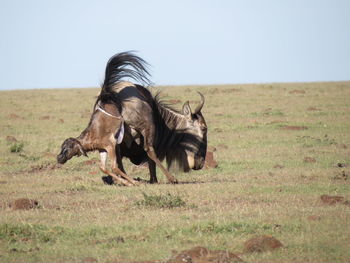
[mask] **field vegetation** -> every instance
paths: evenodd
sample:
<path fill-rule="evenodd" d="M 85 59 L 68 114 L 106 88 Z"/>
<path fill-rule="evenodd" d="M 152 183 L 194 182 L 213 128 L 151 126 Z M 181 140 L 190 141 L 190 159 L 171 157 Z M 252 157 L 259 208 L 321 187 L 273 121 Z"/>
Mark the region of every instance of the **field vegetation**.
<path fill-rule="evenodd" d="M 174 173 L 180 183 L 176 185 L 167 184 L 166 178 L 158 171 L 159 184 L 151 185 L 146 183 L 133 187 L 125 187 L 104 184 L 98 166 L 99 154 L 93 153 L 86 157 L 74 158 L 62 166 L 56 165 L 56 157 L 65 138 L 78 136 L 88 123 L 99 88 L 8 91 L 0 91 L 0 262 L 126 262 L 152 260 L 165 260 L 171 257 L 173 250 L 180 251 L 198 246 L 214 250 L 228 250 L 247 262 L 350 262 L 350 82 L 332 82 L 328 83 L 291 83 L 281 84 L 154 87 L 152 91 L 161 90 L 164 98 L 179 109 L 189 99 L 193 109 L 199 100 L 198 90 L 207 98 L 203 110 L 208 126 L 208 146 L 218 164 L 218 168 L 210 168 L 185 174 Z M 283 244 L 282 248 L 258 253 L 247 253 L 243 244 L 249 239 L 261 235 L 273 236 Z M 134 178 L 149 179 L 147 166 L 133 166 L 125 159 L 125 168 Z M 20 204 L 26 198 L 30 209 Z"/>

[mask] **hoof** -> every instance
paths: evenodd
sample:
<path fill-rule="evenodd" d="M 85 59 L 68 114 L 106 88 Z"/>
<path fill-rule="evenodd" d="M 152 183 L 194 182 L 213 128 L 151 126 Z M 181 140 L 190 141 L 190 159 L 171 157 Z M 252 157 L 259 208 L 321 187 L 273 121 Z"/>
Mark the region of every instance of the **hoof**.
<path fill-rule="evenodd" d="M 149 181 L 150 184 L 158 184 L 158 181 Z"/>
<path fill-rule="evenodd" d="M 103 183 L 109 185 L 113 185 L 114 183 L 113 178 L 110 176 L 103 176 L 102 179 Z"/>
<path fill-rule="evenodd" d="M 169 181 L 169 183 L 174 184 L 178 184 L 179 183 L 177 179 L 173 179 L 172 181 Z"/>
<path fill-rule="evenodd" d="M 142 184 L 140 182 L 134 181 L 133 184 L 135 186 L 140 186 Z"/>

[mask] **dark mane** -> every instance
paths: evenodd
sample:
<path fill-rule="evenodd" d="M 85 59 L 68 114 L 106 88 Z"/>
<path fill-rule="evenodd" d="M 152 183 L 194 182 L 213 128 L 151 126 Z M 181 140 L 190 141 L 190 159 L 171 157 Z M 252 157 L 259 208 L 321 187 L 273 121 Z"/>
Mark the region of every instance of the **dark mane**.
<path fill-rule="evenodd" d="M 168 102 L 162 98 L 162 94 L 159 90 L 154 96 L 153 94 L 153 98 L 157 105 L 161 107 L 169 110 L 178 114 L 182 114 L 181 111 L 180 111 L 173 107 L 173 104 Z"/>
<path fill-rule="evenodd" d="M 161 161 L 166 160 L 168 167 L 171 167 L 185 171 L 189 170 L 187 162 L 185 150 L 190 148 L 191 145 L 200 144 L 200 140 L 193 135 L 188 133 L 187 131 L 185 118 L 182 113 L 163 100 L 159 91 L 154 95 L 147 89 L 140 85 L 135 86 L 152 108 L 156 130 L 155 135 L 154 146 L 157 156 Z"/>
<path fill-rule="evenodd" d="M 189 133 L 187 127 L 185 118 L 181 112 L 175 109 L 169 104 L 168 104 L 161 99 L 161 94 L 158 92 L 153 98 L 153 109 L 156 126 L 156 132 L 154 145 L 157 155 L 160 160 L 166 160 L 168 168 L 173 168 L 185 171 L 189 171 L 185 150 L 189 150 L 192 146 L 201 144 L 201 140 L 194 135 Z"/>

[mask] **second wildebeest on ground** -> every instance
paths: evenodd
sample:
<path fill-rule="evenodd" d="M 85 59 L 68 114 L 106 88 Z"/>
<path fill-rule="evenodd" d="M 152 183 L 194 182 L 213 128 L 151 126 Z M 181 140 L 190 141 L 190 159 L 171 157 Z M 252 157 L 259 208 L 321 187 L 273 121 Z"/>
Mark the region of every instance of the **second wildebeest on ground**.
<path fill-rule="evenodd" d="M 74 156 L 87 156 L 87 153 L 91 151 L 98 150 L 100 154 L 101 161 L 100 166 L 101 171 L 110 176 L 119 184 L 128 186 L 139 184 L 137 182 L 125 174 L 116 164 L 122 161 L 118 153 L 118 145 L 122 142 L 124 135 L 124 130 L 123 121 L 117 108 L 114 104 L 104 101 L 98 100 L 96 104 L 88 126 L 77 138 L 69 138 L 64 141 L 61 147 L 61 152 L 57 157 L 57 161 L 62 164 L 63 164 Z M 107 157 L 108 155 L 111 162 L 111 170 L 108 170 L 106 165 Z"/>
<path fill-rule="evenodd" d="M 197 170 L 202 168 L 204 164 L 207 146 L 207 126 L 201 111 L 204 104 L 204 96 L 199 93 L 201 100 L 193 112 L 188 101 L 183 104 L 181 111 L 176 110 L 162 102 L 159 97 L 159 93 L 153 96 L 147 88 L 141 85 L 126 81 L 125 78 L 133 79 L 141 83 L 149 83 L 148 74 L 146 67 L 147 62 L 130 52 L 123 52 L 112 57 L 108 62 L 106 68 L 104 81 L 100 93 L 95 104 L 95 108 L 100 103 L 113 103 L 117 108 L 123 120 L 124 136 L 122 143 L 116 146 L 117 163 L 118 167 L 121 171 L 125 172 L 121 159 L 123 156 L 129 158 L 133 163 L 138 164 L 144 162 L 148 162 L 151 183 L 157 182 L 156 169 L 156 165 L 160 168 L 167 178 L 169 182 L 174 183 L 178 181 L 167 171 L 171 167 L 177 167 L 183 171 L 187 172 L 191 169 Z M 165 159 L 168 167 L 167 170 L 161 162 Z M 103 151 L 101 151 L 101 158 L 105 158 Z"/>

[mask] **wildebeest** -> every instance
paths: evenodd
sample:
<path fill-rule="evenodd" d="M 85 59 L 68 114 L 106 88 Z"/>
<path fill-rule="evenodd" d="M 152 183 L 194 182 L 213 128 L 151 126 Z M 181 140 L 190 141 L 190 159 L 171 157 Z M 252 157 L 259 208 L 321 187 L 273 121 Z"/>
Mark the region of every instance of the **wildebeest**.
<path fill-rule="evenodd" d="M 175 166 L 186 172 L 192 169 L 196 170 L 202 168 L 204 164 L 207 146 L 207 126 L 201 111 L 204 104 L 204 96 L 200 93 L 201 100 L 193 112 L 188 101 L 183 104 L 181 111 L 176 110 L 161 101 L 158 94 L 153 97 L 148 88 L 125 80 L 125 78 L 130 78 L 143 83 L 149 83 L 146 62 L 142 59 L 130 52 L 124 52 L 115 55 L 108 61 L 100 94 L 97 98 L 94 109 L 95 113 L 99 104 L 115 106 L 115 114 L 119 113 L 122 118 L 119 127 L 124 129 L 124 136 L 120 145 L 116 144 L 115 151 L 116 160 L 119 171 L 125 174 L 121 158 L 126 157 L 136 164 L 148 162 L 151 183 L 157 182 L 156 171 L 156 165 L 160 168 L 170 182 L 176 184 L 176 180 L 163 165 L 161 161 L 165 159 L 169 168 Z M 64 142 L 60 156 L 68 150 Z M 106 158 L 104 149 L 100 149 L 101 159 Z M 79 155 L 79 151 L 76 151 L 75 155 Z"/>
<path fill-rule="evenodd" d="M 118 158 L 116 150 L 118 148 L 117 144 L 122 142 L 124 133 L 123 128 L 123 121 L 116 106 L 110 103 L 103 103 L 99 100 L 95 107 L 88 126 L 77 138 L 69 138 L 64 141 L 61 147 L 61 152 L 57 157 L 57 161 L 62 164 L 74 156 L 80 156 L 82 155 L 87 156 L 87 152 L 97 150 L 100 152 L 101 163 L 100 164 L 100 169 L 106 174 L 112 177 L 118 184 L 125 185 L 139 184 L 129 177 L 117 167 Z M 111 172 L 106 168 L 107 153 L 111 162 Z"/>

